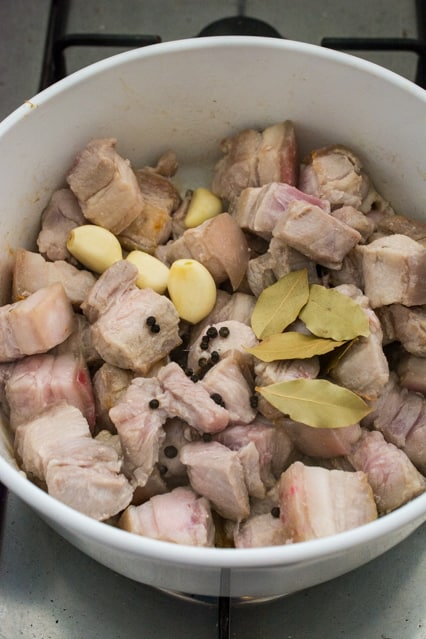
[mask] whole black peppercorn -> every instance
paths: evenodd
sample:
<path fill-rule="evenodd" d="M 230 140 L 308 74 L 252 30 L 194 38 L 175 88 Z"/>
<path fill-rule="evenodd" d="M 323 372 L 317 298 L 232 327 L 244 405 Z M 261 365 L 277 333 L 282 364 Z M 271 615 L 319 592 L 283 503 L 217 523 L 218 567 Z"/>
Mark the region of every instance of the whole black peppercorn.
<path fill-rule="evenodd" d="M 185 371 L 185 373 L 187 377 L 191 377 L 192 376 L 194 372 L 192 368 L 186 368 Z"/>
<path fill-rule="evenodd" d="M 203 350 L 207 350 L 209 346 L 208 342 L 205 342 L 201 341 L 200 345 L 200 349 Z"/>
<path fill-rule="evenodd" d="M 250 400 L 250 405 L 252 408 L 256 408 L 258 407 L 259 399 L 257 395 L 255 394 L 251 396 L 249 402 Z"/>
<path fill-rule="evenodd" d="M 155 316 L 148 316 L 146 320 L 146 324 L 149 326 L 154 326 L 152 325 L 156 324 L 156 320 Z"/>
<path fill-rule="evenodd" d="M 210 397 L 215 403 L 223 407 L 225 407 L 225 404 L 222 397 L 219 393 L 212 393 Z"/>
<path fill-rule="evenodd" d="M 225 326 L 223 326 L 219 329 L 219 333 L 220 337 L 225 338 L 229 336 L 230 332 L 229 328 Z"/>
<path fill-rule="evenodd" d="M 159 333 L 160 331 L 160 326 L 156 323 L 155 323 L 150 326 L 151 333 Z"/>
<path fill-rule="evenodd" d="M 201 357 L 198 361 L 198 366 L 201 368 L 205 367 L 207 364 L 207 358 L 203 357 Z"/>
<path fill-rule="evenodd" d="M 171 459 L 176 457 L 178 453 L 177 449 L 175 446 L 171 445 L 164 447 L 164 453 L 167 458 Z"/>
<path fill-rule="evenodd" d="M 190 377 L 191 380 L 195 383 L 199 381 L 199 376 L 196 374 L 192 374 Z"/>
<path fill-rule="evenodd" d="M 158 399 L 154 398 L 149 401 L 149 407 L 152 409 L 158 409 L 160 404 Z"/>
<path fill-rule="evenodd" d="M 218 362 L 220 358 L 219 353 L 216 351 L 212 351 L 210 356 L 211 358 L 211 362 L 214 364 Z"/>
<path fill-rule="evenodd" d="M 218 331 L 216 327 L 212 326 L 207 329 L 206 334 L 209 338 L 216 338 L 218 334 Z"/>
<path fill-rule="evenodd" d="M 211 433 L 203 433 L 202 436 L 203 441 L 207 443 L 212 441 L 212 437 Z"/>
<path fill-rule="evenodd" d="M 158 468 L 160 475 L 164 476 L 168 471 L 168 470 L 167 466 L 160 464 L 158 467 Z"/>
<path fill-rule="evenodd" d="M 276 506 L 271 509 L 271 515 L 275 518 L 279 518 L 280 516 L 280 508 L 277 506 Z"/>

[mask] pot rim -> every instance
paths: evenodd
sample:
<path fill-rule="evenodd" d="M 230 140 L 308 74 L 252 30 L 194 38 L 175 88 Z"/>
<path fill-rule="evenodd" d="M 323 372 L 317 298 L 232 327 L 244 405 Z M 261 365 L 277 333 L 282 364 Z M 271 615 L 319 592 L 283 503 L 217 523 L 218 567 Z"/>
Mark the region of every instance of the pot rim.
<path fill-rule="evenodd" d="M 0 137 L 30 111 L 34 108 L 53 98 L 64 90 L 86 81 L 92 77 L 112 68 L 117 68 L 134 60 L 162 56 L 168 56 L 177 52 L 188 52 L 207 49 L 234 48 L 248 47 L 296 52 L 301 55 L 313 56 L 353 68 L 386 81 L 411 94 L 426 103 L 426 91 L 411 81 L 390 70 L 370 61 L 355 56 L 348 53 L 326 48 L 319 45 L 292 40 L 254 36 L 210 36 L 201 38 L 189 38 L 158 43 L 119 53 L 91 64 L 74 72 L 26 100 L 23 104 L 16 109 L 0 123 Z"/>

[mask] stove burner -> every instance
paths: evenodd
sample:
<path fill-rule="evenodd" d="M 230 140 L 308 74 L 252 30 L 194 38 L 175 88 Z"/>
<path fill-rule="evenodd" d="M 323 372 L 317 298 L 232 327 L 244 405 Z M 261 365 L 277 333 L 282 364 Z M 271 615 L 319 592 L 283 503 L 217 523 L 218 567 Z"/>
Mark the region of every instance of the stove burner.
<path fill-rule="evenodd" d="M 206 26 L 198 35 L 198 37 L 236 35 L 257 36 L 282 38 L 281 34 L 273 27 L 267 23 L 259 19 L 241 15 L 236 16 L 226 17 L 213 22 Z"/>

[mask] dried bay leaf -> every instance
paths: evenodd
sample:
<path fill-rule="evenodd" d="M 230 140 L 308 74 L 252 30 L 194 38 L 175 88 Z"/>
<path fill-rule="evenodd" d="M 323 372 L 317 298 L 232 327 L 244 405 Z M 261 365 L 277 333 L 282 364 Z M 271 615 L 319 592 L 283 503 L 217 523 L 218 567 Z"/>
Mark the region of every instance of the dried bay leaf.
<path fill-rule="evenodd" d="M 359 336 L 368 336 L 370 332 L 368 318 L 361 306 L 349 297 L 333 289 L 328 289 L 323 286 L 314 284 L 310 288 L 309 300 L 300 313 L 300 318 L 311 332 L 319 337 L 328 338 L 340 341 L 347 341 Z"/>
<path fill-rule="evenodd" d="M 291 272 L 281 278 L 274 284 L 264 289 L 260 295 L 253 310 L 251 320 L 251 326 L 254 332 L 259 339 L 281 332 L 294 321 L 298 316 L 300 311 L 308 300 L 309 294 L 309 286 L 307 272 L 306 268 L 301 270 Z"/>
<path fill-rule="evenodd" d="M 322 379 L 298 379 L 281 382 L 263 387 L 255 388 L 270 404 L 295 421 L 317 428 L 340 428 L 357 423 L 372 410 L 359 396 L 345 388 Z"/>
<path fill-rule="evenodd" d="M 292 331 L 272 335 L 267 337 L 254 347 L 245 349 L 263 362 L 268 362 L 287 359 L 303 359 L 310 358 L 317 355 L 322 355 L 331 351 L 345 343 L 346 342 L 324 339 Z"/>

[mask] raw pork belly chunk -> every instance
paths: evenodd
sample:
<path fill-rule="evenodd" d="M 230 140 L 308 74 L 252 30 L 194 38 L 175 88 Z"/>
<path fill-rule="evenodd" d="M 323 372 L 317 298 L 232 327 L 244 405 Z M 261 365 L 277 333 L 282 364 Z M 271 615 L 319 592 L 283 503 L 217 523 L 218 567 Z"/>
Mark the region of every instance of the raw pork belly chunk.
<path fill-rule="evenodd" d="M 349 472 L 338 470 L 329 470 L 321 467 L 307 466 L 297 460 L 282 475 L 280 481 L 280 499 L 281 521 L 286 530 L 286 536 L 289 541 L 298 542 L 333 535 L 369 522 L 377 518 L 377 510 L 372 489 L 367 480 L 367 476 L 362 472 Z"/>
<path fill-rule="evenodd" d="M 165 541 L 187 545 L 210 547 L 214 545 L 214 537 L 215 531 L 209 503 L 207 499 L 198 495 L 188 487 L 177 487 L 168 493 L 154 496 L 148 501 L 138 506 L 129 506 L 122 515 L 119 521 L 120 527 L 130 532 Z"/>
<path fill-rule="evenodd" d="M 49 494 L 71 507 L 98 520 L 105 520 L 120 512 L 129 505 L 134 491 L 121 471 L 121 462 L 115 448 L 93 439 L 87 422 L 78 409 L 63 402 L 48 409 L 31 421 L 18 426 L 15 436 L 15 448 L 17 456 L 21 461 L 22 467 L 29 475 L 46 484 Z"/>

